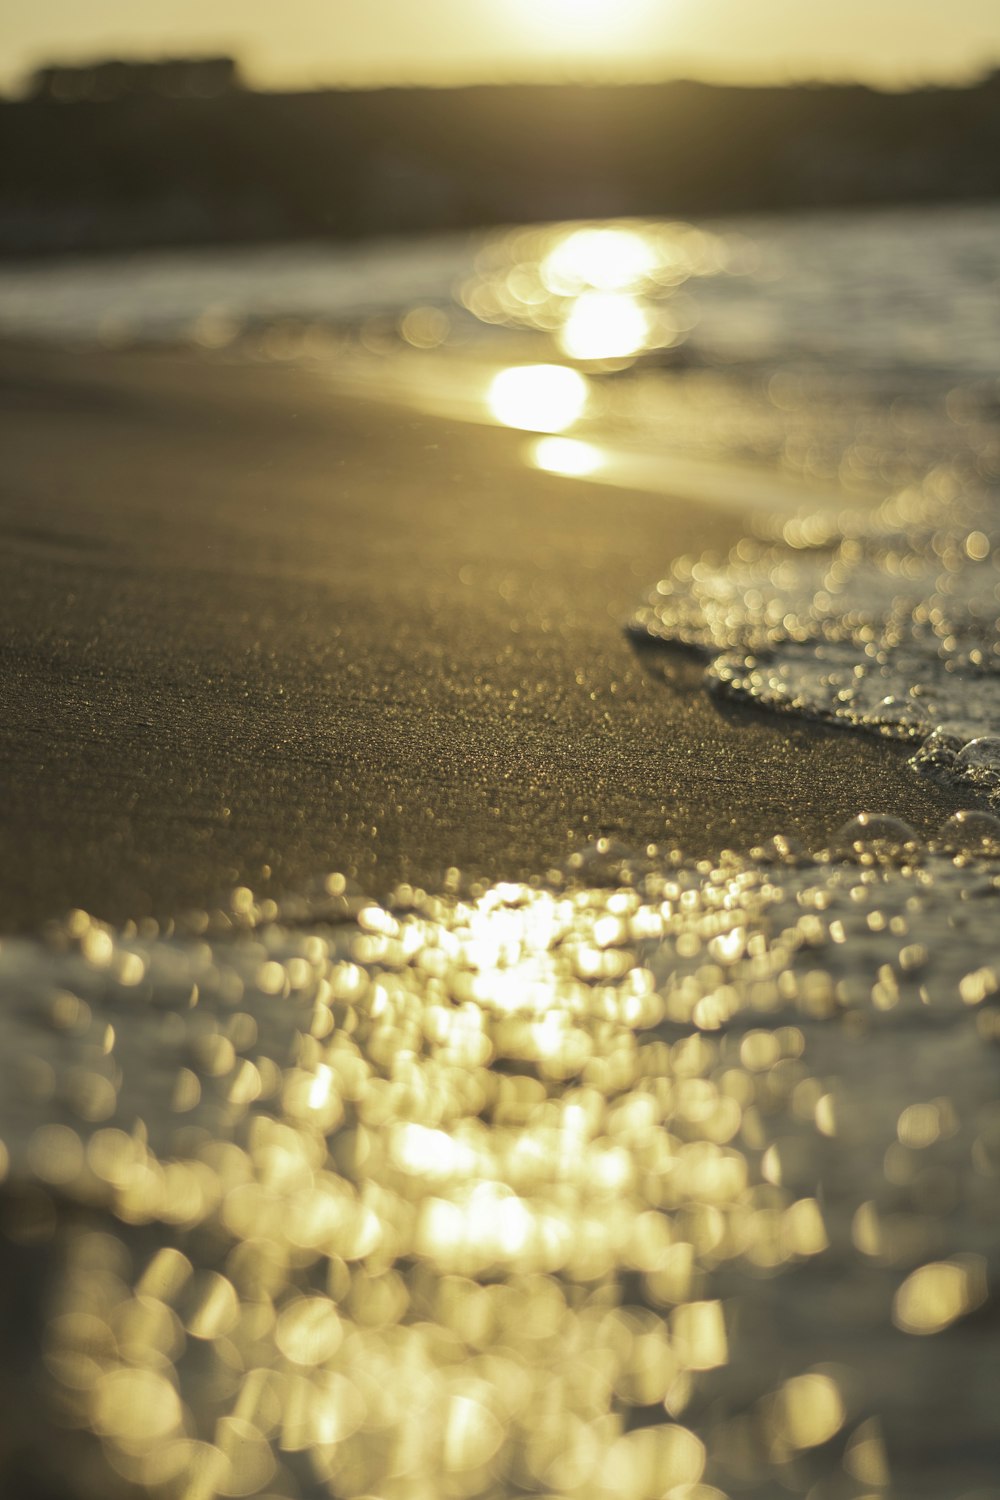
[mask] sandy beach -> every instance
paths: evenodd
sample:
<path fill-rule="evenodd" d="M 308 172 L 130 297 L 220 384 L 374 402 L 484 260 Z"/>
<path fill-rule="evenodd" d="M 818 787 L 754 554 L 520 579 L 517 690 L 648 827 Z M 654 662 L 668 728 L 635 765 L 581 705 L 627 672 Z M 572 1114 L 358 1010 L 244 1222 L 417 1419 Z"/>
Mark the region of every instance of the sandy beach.
<path fill-rule="evenodd" d="M 907 768 L 905 749 L 718 705 L 701 690 L 699 662 L 630 645 L 621 624 L 673 556 L 731 545 L 745 530 L 744 517 L 674 498 L 601 488 L 525 468 L 521 433 L 441 420 L 345 397 L 308 367 L 241 364 L 174 352 L 121 353 L 6 346 L 0 355 L 4 463 L 0 599 L 4 648 L 0 744 L 6 809 L 0 902 L 7 928 L 27 928 L 76 906 L 113 921 L 210 904 L 238 883 L 276 895 L 339 869 L 379 896 L 401 879 L 434 887 L 453 865 L 472 876 L 519 879 L 546 872 L 596 835 L 680 845 L 691 856 L 750 846 L 780 831 L 817 848 L 859 808 L 889 810 L 932 832 L 953 804 Z"/>
<path fill-rule="evenodd" d="M 998 1469 L 991 1329 L 997 1271 L 996 866 L 986 847 L 952 858 L 757 861 L 747 851 L 778 832 L 820 849 L 861 808 L 886 811 L 933 835 L 959 800 L 910 768 L 906 745 L 713 699 L 694 656 L 634 642 L 623 625 L 675 557 L 731 547 L 749 528 L 765 466 L 697 487 L 636 491 L 533 470 L 527 433 L 430 413 L 373 386 L 350 365 L 182 352 L 6 345 L 0 357 L 3 856 L 0 866 L 0 1262 L 5 1268 L 3 1490 L 32 1500 L 245 1495 L 469 1499 L 536 1492 L 599 1500 L 860 1493 L 947 1500 L 983 1493 Z M 614 888 L 589 864 L 569 891 L 547 876 L 598 835 L 684 849 Z M 379 901 L 401 880 L 427 888 L 393 904 L 301 900 L 338 869 Z M 449 892 L 455 867 L 484 883 L 466 901 Z M 221 906 L 229 917 L 138 927 Z"/>
<path fill-rule="evenodd" d="M 1000 383 L 1000 32 L 918 0 L 906 17 L 806 13 L 798 35 L 786 6 L 681 8 L 630 0 L 491 6 L 255 6 L 127 6 L 10 10 L 0 173 L 0 1500 L 1000 1500 Z"/>

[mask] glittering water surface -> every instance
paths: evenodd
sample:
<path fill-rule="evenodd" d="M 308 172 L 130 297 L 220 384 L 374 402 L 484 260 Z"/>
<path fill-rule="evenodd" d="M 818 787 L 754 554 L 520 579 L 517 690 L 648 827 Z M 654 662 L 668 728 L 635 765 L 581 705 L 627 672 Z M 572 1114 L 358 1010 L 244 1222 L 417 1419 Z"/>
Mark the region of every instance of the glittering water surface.
<path fill-rule="evenodd" d="M 1000 643 L 997 208 L 715 225 L 569 225 L 358 252 L 305 247 L 2 272 L 0 324 L 9 331 L 102 339 L 187 338 L 224 358 L 310 359 L 347 380 L 535 434 L 526 462 L 556 474 L 657 488 L 649 473 L 673 461 L 735 460 L 735 496 L 754 536 L 723 558 L 679 559 L 631 622 L 638 636 L 702 651 L 713 692 L 912 743 L 915 768 L 958 785 L 972 807 L 926 848 L 892 817 L 859 819 L 824 856 L 799 856 L 785 845 L 693 865 L 671 851 L 591 848 L 559 882 L 399 893 L 384 909 L 332 879 L 316 898 L 280 910 L 240 890 L 227 913 L 115 933 L 77 913 L 42 939 L 0 941 L 2 1226 L 12 1271 L 5 1306 L 26 1306 L 25 1388 L 7 1378 L 4 1464 L 48 1496 L 324 1496 L 396 1500 L 533 1495 L 581 1500 L 865 1500 L 995 1500 L 1000 1493 L 996 1288 L 1000 1250 L 1000 822 Z M 789 474 L 838 501 L 793 513 L 774 496 Z"/>
<path fill-rule="evenodd" d="M 72 338 L 118 347 L 161 341 L 188 343 L 220 359 L 309 362 L 339 388 L 541 433 L 575 433 L 561 446 L 526 451 L 530 465 L 601 482 L 682 494 L 703 493 L 691 462 L 739 464 L 742 484 L 728 487 L 728 504 L 766 513 L 777 504 L 776 475 L 805 484 L 807 497 L 832 484 L 867 503 L 933 476 L 995 489 L 1000 476 L 996 352 L 1000 338 L 1000 208 L 959 206 L 747 217 L 706 223 L 630 220 L 526 226 L 479 236 L 461 234 L 382 241 L 362 248 L 319 244 L 159 253 L 0 268 L 0 332 L 14 336 Z M 575 376 L 578 400 L 545 385 L 538 368 Z M 756 468 L 771 485 L 749 483 L 747 468 Z"/>
<path fill-rule="evenodd" d="M 772 711 L 789 712 L 915 743 L 913 766 L 959 787 L 971 799 L 1000 809 L 1000 565 L 995 547 L 997 501 L 990 495 L 951 494 L 946 500 L 913 490 L 893 497 L 870 518 L 843 518 L 832 528 L 819 517 L 792 520 L 779 544 L 741 542 L 725 562 L 681 558 L 631 622 L 635 634 L 702 650 L 709 658 L 707 681 L 711 689 Z"/>
<path fill-rule="evenodd" d="M 1000 1471 L 991 1296 L 998 1268 L 1000 1106 L 998 1102 L 1000 825 L 985 814 L 954 820 L 930 849 L 892 819 L 856 822 L 826 856 L 803 858 L 784 845 L 695 865 L 655 848 L 630 858 L 601 843 L 579 857 L 563 883 L 428 894 L 403 888 L 386 908 L 352 895 L 336 876 L 316 900 L 284 913 L 240 890 L 231 909 L 175 931 L 109 930 L 77 913 L 41 941 L 11 940 L 0 946 L 0 983 L 9 997 L 0 1070 L 8 1238 L 54 1260 L 43 1298 L 41 1402 L 62 1435 L 46 1457 L 73 1494 L 423 1496 L 563 1495 L 631 1500 L 718 1500 L 719 1495 L 959 1497 Z"/>

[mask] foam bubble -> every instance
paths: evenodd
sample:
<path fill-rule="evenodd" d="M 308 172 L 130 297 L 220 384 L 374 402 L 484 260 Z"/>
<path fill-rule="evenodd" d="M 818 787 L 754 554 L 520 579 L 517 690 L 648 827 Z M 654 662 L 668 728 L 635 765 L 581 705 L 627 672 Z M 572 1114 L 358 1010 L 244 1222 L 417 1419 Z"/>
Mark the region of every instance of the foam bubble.
<path fill-rule="evenodd" d="M 629 628 L 641 637 L 697 649 L 707 657 L 706 682 L 710 690 L 774 712 L 790 713 L 913 744 L 913 768 L 970 790 L 987 803 L 1000 792 L 1000 581 L 996 551 L 966 547 L 969 525 L 956 517 L 953 497 L 932 526 L 933 496 L 927 492 L 919 504 L 896 497 L 871 516 L 866 532 L 856 523 L 851 533 L 817 546 L 740 542 L 723 564 L 710 558 L 678 560 L 634 617 Z M 986 516 L 991 506 L 988 498 L 965 496 L 957 509 Z"/>
<path fill-rule="evenodd" d="M 914 829 L 904 820 L 892 816 L 862 812 L 843 825 L 833 842 L 835 847 L 844 846 L 858 853 L 870 852 L 883 857 L 898 857 L 916 853 L 921 847 L 919 838 Z"/>
<path fill-rule="evenodd" d="M 939 837 L 942 847 L 951 850 L 966 850 L 993 854 L 1000 853 L 1000 819 L 988 813 L 977 810 L 963 810 L 951 816 L 942 826 Z"/>

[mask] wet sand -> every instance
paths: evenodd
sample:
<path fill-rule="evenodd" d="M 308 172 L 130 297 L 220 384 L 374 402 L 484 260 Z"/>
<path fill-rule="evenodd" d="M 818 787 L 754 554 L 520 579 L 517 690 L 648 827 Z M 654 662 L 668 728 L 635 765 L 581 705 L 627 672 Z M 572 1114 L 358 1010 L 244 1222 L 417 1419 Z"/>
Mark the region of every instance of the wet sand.
<path fill-rule="evenodd" d="M 401 879 L 433 887 L 453 865 L 470 875 L 520 879 L 545 872 L 595 835 L 678 844 L 694 857 L 789 832 L 816 848 L 861 807 L 894 812 L 929 833 L 957 804 L 908 770 L 905 749 L 716 705 L 700 688 L 700 665 L 669 653 L 636 652 L 621 624 L 674 555 L 730 545 L 745 529 L 738 515 L 676 499 L 597 487 L 525 468 L 523 434 L 432 418 L 334 393 L 315 371 L 292 365 L 246 365 L 175 353 L 119 353 L 7 347 L 0 351 L 0 703 L 0 926 L 26 929 L 77 905 L 113 921 L 211 904 L 237 883 L 278 896 L 336 868 L 379 896 Z"/>

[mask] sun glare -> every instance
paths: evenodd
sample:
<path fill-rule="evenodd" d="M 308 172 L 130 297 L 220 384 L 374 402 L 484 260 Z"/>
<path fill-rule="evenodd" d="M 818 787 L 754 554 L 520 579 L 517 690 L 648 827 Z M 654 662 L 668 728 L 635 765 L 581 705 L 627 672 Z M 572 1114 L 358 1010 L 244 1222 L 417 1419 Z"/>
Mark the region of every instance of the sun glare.
<path fill-rule="evenodd" d="M 628 357 L 638 353 L 649 343 L 651 330 L 649 316 L 639 302 L 629 294 L 591 291 L 576 299 L 559 336 L 559 343 L 566 354 L 575 359 L 588 360 L 602 360 Z"/>
<path fill-rule="evenodd" d="M 562 44 L 570 51 L 578 44 L 613 46 L 618 43 L 634 40 L 642 22 L 650 16 L 652 0 L 512 0 L 528 29 L 545 42 Z"/>
<path fill-rule="evenodd" d="M 503 425 L 524 430 L 551 433 L 562 432 L 579 419 L 587 403 L 588 385 L 585 377 L 575 370 L 551 364 L 510 367 L 498 373 L 491 383 L 487 398 L 489 407 L 495 419 Z"/>
<path fill-rule="evenodd" d="M 544 471 L 568 477 L 585 477 L 592 474 L 600 468 L 602 463 L 602 452 L 595 445 L 572 438 L 550 436 L 537 439 L 530 450 L 530 460 L 534 466 Z"/>

